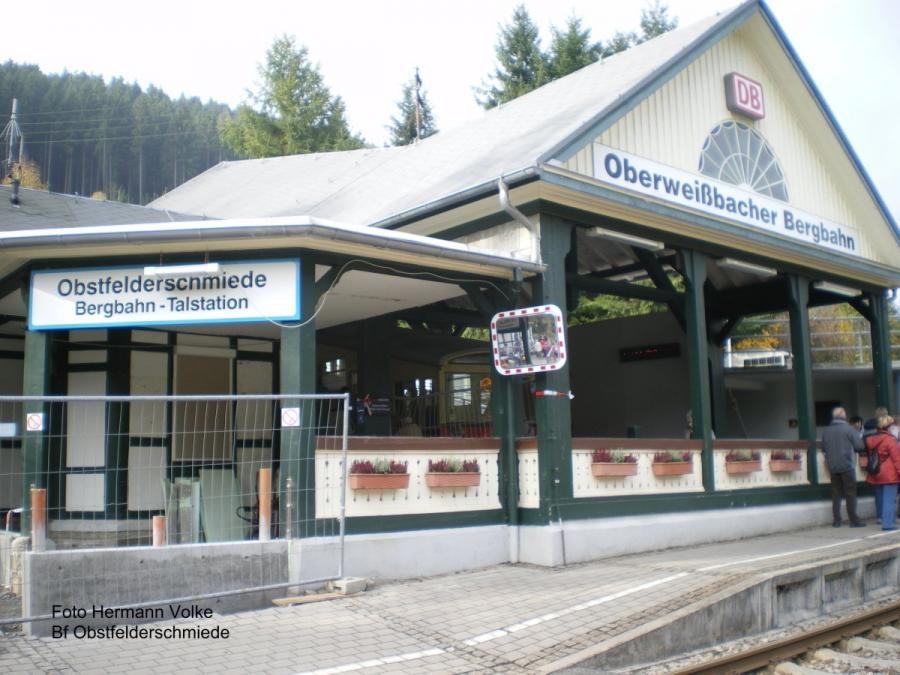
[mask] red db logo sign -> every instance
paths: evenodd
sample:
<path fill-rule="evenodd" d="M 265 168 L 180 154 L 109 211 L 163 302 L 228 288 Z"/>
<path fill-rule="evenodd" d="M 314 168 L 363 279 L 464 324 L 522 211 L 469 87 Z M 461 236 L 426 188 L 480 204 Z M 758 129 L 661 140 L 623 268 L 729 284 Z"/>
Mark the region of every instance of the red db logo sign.
<path fill-rule="evenodd" d="M 731 111 L 755 120 L 765 117 L 765 110 L 762 85 L 742 75 L 733 72 L 725 76 L 726 107 Z"/>

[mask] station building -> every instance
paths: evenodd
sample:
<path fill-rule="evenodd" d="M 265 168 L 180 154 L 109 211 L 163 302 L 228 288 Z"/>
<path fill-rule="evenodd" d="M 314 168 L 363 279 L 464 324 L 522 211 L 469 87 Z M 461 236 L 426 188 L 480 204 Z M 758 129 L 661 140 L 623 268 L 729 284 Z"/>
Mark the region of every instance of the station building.
<path fill-rule="evenodd" d="M 487 423 L 488 433 L 469 433 L 466 426 L 401 437 L 391 416 L 365 417 L 350 444 L 351 455 L 407 458 L 416 466 L 447 452 L 483 458 L 482 486 L 435 498 L 422 486 L 349 499 L 347 532 L 370 538 L 437 530 L 469 541 L 463 564 L 509 560 L 554 564 L 631 550 L 788 528 L 829 520 L 828 477 L 816 445 L 822 411 L 839 402 L 867 416 L 876 405 L 896 406 L 896 385 L 890 351 L 889 303 L 900 280 L 898 227 L 766 4 L 750 0 L 728 11 L 614 55 L 487 112 L 480 119 L 409 146 L 223 162 L 142 209 L 87 204 L 87 200 L 22 191 L 0 216 L 0 310 L 7 318 L 2 366 L 8 395 L 310 393 L 350 389 L 354 401 L 418 395 L 417 383 L 463 372 L 468 392 L 460 399 Z M 166 434 L 153 446 L 61 448 L 55 461 L 66 488 L 55 500 L 59 538 L 74 521 L 115 529 L 166 509 L 157 485 L 179 460 Z M 573 309 L 581 293 L 659 302 L 668 311 L 568 328 L 561 338 L 568 352 L 563 368 L 501 376 L 486 345 L 462 340 L 460 326 L 489 329 L 492 315 L 525 307 Z M 869 325 L 871 366 L 827 374 L 812 368 L 809 308 L 848 302 Z M 743 317 L 787 311 L 792 349 L 770 368 L 740 371 L 727 365 L 727 339 Z M 292 467 L 316 467 L 293 480 L 333 487 L 341 469 L 313 439 L 291 451 Z M 43 484 L 50 448 L 30 439 L 21 458 L 22 484 Z M 598 449 L 637 457 L 634 475 L 612 478 L 593 474 Z M 691 464 L 680 476 L 657 476 L 655 457 L 673 451 Z M 335 500 L 318 497 L 306 506 L 318 523 L 336 518 Z M 240 462 L 241 448 L 228 446 L 207 457 L 219 467 Z M 759 465 L 745 472 L 729 471 L 727 457 L 747 452 Z M 284 469 L 287 450 L 273 444 L 266 459 Z M 800 463 L 786 472 L 770 462 L 786 455 Z M 221 281 L 214 291 L 190 281 L 211 276 Z M 397 536 L 397 550 L 413 544 Z"/>

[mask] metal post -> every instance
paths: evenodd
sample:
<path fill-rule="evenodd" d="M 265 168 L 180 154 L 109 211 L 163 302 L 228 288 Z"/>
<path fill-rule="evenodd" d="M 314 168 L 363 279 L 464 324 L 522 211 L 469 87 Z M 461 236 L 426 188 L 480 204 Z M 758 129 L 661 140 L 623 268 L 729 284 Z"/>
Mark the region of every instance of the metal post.
<path fill-rule="evenodd" d="M 32 514 L 31 525 L 31 539 L 33 552 L 43 552 L 46 547 L 46 488 L 36 488 L 33 484 L 31 487 L 31 510 Z"/>
<path fill-rule="evenodd" d="M 258 518 L 259 542 L 267 542 L 271 540 L 271 513 L 272 505 L 271 482 L 271 467 L 264 467 L 259 469 L 258 478 L 259 514 Z"/>
<path fill-rule="evenodd" d="M 290 476 L 285 479 L 285 512 L 284 535 L 287 540 L 292 539 L 293 507 L 293 480 Z"/>
<path fill-rule="evenodd" d="M 345 391 L 343 403 L 344 407 L 343 416 L 342 441 L 342 456 L 341 463 L 342 471 L 341 482 L 339 516 L 339 559 L 338 578 L 344 577 L 344 562 L 346 499 L 347 461 L 349 424 L 350 406 L 350 394 Z"/>
<path fill-rule="evenodd" d="M 166 517 L 163 515 L 152 516 L 152 547 L 162 547 L 166 545 Z"/>

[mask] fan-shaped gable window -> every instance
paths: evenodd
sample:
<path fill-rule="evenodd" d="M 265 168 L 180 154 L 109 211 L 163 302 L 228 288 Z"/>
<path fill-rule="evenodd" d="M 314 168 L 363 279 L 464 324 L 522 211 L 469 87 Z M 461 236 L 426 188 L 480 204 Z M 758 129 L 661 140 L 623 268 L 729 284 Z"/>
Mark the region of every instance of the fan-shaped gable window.
<path fill-rule="evenodd" d="M 699 169 L 702 174 L 735 185 L 749 188 L 759 193 L 784 201 L 788 201 L 788 192 L 784 174 L 774 153 L 766 140 L 755 130 L 743 123 L 728 120 L 714 127 L 705 141 L 701 152 Z"/>

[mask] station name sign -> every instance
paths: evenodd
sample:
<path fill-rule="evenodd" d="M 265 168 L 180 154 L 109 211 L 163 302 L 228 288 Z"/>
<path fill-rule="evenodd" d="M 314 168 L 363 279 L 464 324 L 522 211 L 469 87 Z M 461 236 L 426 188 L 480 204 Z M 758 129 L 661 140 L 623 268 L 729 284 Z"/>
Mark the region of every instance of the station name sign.
<path fill-rule="evenodd" d="M 244 322 L 271 320 L 298 320 L 300 316 L 300 261 L 290 260 L 261 261 L 221 263 L 214 271 L 198 272 L 185 267 L 122 267 L 33 271 L 31 277 L 28 318 L 29 330 L 66 329 L 105 327 Z"/>
<path fill-rule="evenodd" d="M 830 250 L 857 256 L 861 256 L 858 230 L 854 227 L 838 224 L 790 207 L 784 202 L 704 176 L 699 176 L 600 144 L 594 143 L 594 178 L 605 183 L 679 206 L 702 212 L 711 216 L 732 221 L 770 233 Z"/>

